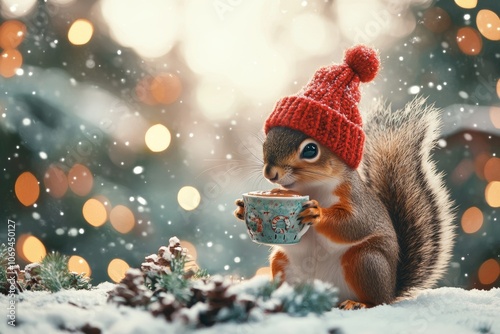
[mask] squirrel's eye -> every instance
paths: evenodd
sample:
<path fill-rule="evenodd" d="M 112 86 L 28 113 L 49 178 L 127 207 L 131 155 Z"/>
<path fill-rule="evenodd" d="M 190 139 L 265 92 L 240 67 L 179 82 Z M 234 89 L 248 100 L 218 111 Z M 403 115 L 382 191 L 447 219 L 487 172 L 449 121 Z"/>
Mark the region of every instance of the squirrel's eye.
<path fill-rule="evenodd" d="M 306 144 L 302 150 L 301 155 L 302 160 L 303 159 L 313 159 L 316 157 L 317 157 L 319 150 L 318 151 L 318 146 L 314 143 L 308 143 L 307 146 Z"/>

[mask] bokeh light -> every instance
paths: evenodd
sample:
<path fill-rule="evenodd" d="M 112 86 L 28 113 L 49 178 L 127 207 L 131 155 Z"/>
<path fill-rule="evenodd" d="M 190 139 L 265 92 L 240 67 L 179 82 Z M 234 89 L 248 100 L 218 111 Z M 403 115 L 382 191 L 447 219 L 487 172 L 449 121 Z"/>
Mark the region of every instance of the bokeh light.
<path fill-rule="evenodd" d="M 103 16 L 110 29 L 111 35 L 117 42 L 124 46 L 133 48 L 140 55 L 147 58 L 152 58 L 161 57 L 171 50 L 177 38 L 177 34 L 179 19 L 178 11 L 176 7 L 176 2 L 169 0 L 149 0 L 146 7 L 142 1 L 128 0 L 101 0 L 100 7 Z"/>
<path fill-rule="evenodd" d="M 451 23 L 451 19 L 447 12 L 443 9 L 439 7 L 431 7 L 424 12 L 423 17 L 423 23 L 426 28 L 433 32 L 438 33 L 442 33 L 450 27 Z"/>
<path fill-rule="evenodd" d="M 272 272 L 270 267 L 261 267 L 260 269 L 259 267 L 255 273 L 255 276 L 265 276 L 272 277 Z"/>
<path fill-rule="evenodd" d="M 133 213 L 130 209 L 125 206 L 121 205 L 116 205 L 111 211 L 109 218 L 112 226 L 120 233 L 125 234 L 129 232 L 134 228 L 135 224 L 135 218 Z"/>
<path fill-rule="evenodd" d="M 17 70 L 22 67 L 23 59 L 22 54 L 16 49 L 9 49 L 1 53 L 0 58 L 0 75 L 7 78 L 11 77 L 15 75 Z"/>
<path fill-rule="evenodd" d="M 500 207 L 500 182 L 498 181 L 493 181 L 488 183 L 485 190 L 485 198 L 487 203 L 492 207 L 497 208 L 495 207 Z"/>
<path fill-rule="evenodd" d="M 88 43 L 92 37 L 94 29 L 92 23 L 85 19 L 78 19 L 73 22 L 68 31 L 68 40 L 74 45 L 83 45 Z"/>
<path fill-rule="evenodd" d="M 93 176 L 90 171 L 87 167 L 80 164 L 75 164 L 68 173 L 68 183 L 70 188 L 76 195 L 83 196 L 87 195 L 91 190 L 93 186 Z"/>
<path fill-rule="evenodd" d="M 473 28 L 469 27 L 463 27 L 458 30 L 456 37 L 457 43 L 460 49 L 464 54 L 469 55 L 477 55 L 481 52 L 482 46 L 482 40 L 481 36 L 477 30 Z"/>
<path fill-rule="evenodd" d="M 0 5 L 1 13 L 3 17 L 12 18 L 16 18 L 24 16 L 30 13 L 34 7 L 37 1 L 35 0 L 21 0 L 23 1 L 15 0 L 1 0 Z"/>
<path fill-rule="evenodd" d="M 195 261 L 197 260 L 197 251 L 195 245 L 190 242 L 185 240 L 181 240 L 180 243 L 182 247 L 187 249 L 187 252 L 190 256 L 190 260 Z"/>
<path fill-rule="evenodd" d="M 102 225 L 106 222 L 108 214 L 104 205 L 98 199 L 92 198 L 87 200 L 83 206 L 82 211 L 83 215 L 85 219 L 89 224 L 93 226 L 98 227 Z"/>
<path fill-rule="evenodd" d="M 487 259 L 480 267 L 478 273 L 478 277 L 480 282 L 485 285 L 489 285 L 494 283 L 498 278 L 500 275 L 500 266 L 497 260 L 495 259 Z"/>
<path fill-rule="evenodd" d="M 67 177 L 63 170 L 58 167 L 52 164 L 47 170 L 44 176 L 44 183 L 46 190 L 52 197 L 57 198 L 62 198 L 66 192 L 68 188 L 68 182 Z"/>
<path fill-rule="evenodd" d="M 107 271 L 108 275 L 111 279 L 113 282 L 117 283 L 121 281 L 125 276 L 126 271 L 131 267 L 122 259 L 116 258 L 112 260 L 111 260 L 108 266 Z"/>
<path fill-rule="evenodd" d="M 495 157 L 491 157 L 486 163 L 484 167 L 484 176 L 487 181 L 500 181 L 500 158 Z"/>
<path fill-rule="evenodd" d="M 15 187 L 15 192 L 16 196 L 21 203 L 25 206 L 29 206 L 33 204 L 37 201 L 40 192 L 38 180 L 36 178 L 32 173 L 28 172 L 24 172 L 16 178 Z"/>
<path fill-rule="evenodd" d="M 85 276 L 90 277 L 92 272 L 90 267 L 88 263 L 83 257 L 75 255 L 74 255 L 69 258 L 68 263 L 68 267 L 69 271 L 78 273 L 79 274 L 85 273 Z"/>
<path fill-rule="evenodd" d="M 17 48 L 21 43 L 26 35 L 26 28 L 25 24 L 17 20 L 8 20 L 0 25 L 0 48 L 5 50 Z"/>
<path fill-rule="evenodd" d="M 461 220 L 461 225 L 464 232 L 470 234 L 477 232 L 482 226 L 484 217 L 482 212 L 479 208 L 475 207 L 469 207 L 463 214 Z"/>
<path fill-rule="evenodd" d="M 495 41 L 500 40 L 500 19 L 496 13 L 490 10 L 483 9 L 478 12 L 476 18 L 476 22 L 478 29 L 485 38 Z"/>
<path fill-rule="evenodd" d="M 459 6 L 465 9 L 471 9 L 476 7 L 477 3 L 478 0 L 455 0 L 455 3 Z"/>
<path fill-rule="evenodd" d="M 207 77 L 199 81 L 201 82 L 196 87 L 196 100 L 201 112 L 209 119 L 226 119 L 232 116 L 235 105 L 235 89 L 229 85 L 227 81 L 225 81 L 218 77 Z"/>
<path fill-rule="evenodd" d="M 161 104 L 170 104 L 174 102 L 178 99 L 182 92 L 182 84 L 178 76 L 174 74 L 170 73 L 161 73 L 163 74 L 156 75 L 151 82 L 150 87 L 151 95 L 155 100 L 157 102 Z"/>
<path fill-rule="evenodd" d="M 171 139 L 171 135 L 169 130 L 165 126 L 161 124 L 157 124 L 150 127 L 147 131 L 145 135 L 145 142 L 148 148 L 153 152 L 161 152 L 167 149 L 170 144 Z"/>
<path fill-rule="evenodd" d="M 193 210 L 197 208 L 201 201 L 201 196 L 198 190 L 195 188 L 191 186 L 183 186 L 179 191 L 177 197 L 178 202 L 181 207 L 185 210 L 189 211 Z"/>
<path fill-rule="evenodd" d="M 16 244 L 17 254 L 25 261 L 30 262 L 38 262 L 42 260 L 47 254 L 46 249 L 43 243 L 36 237 L 32 235 L 27 234 L 23 234 L 18 239 Z"/>
<path fill-rule="evenodd" d="M 489 110 L 490 119 L 495 128 L 500 129 L 500 107 L 495 106 L 491 106 Z M 500 84 L 497 83 L 497 94 L 499 94 L 499 99 L 500 97 Z M 498 82 L 500 83 L 500 78 Z"/>
<path fill-rule="evenodd" d="M 334 44 L 332 40 L 339 39 L 332 35 L 331 31 L 334 30 L 322 16 L 310 13 L 305 14 L 299 15 L 290 22 L 290 33 L 292 41 L 300 51 L 304 52 L 308 55 L 317 55 L 330 53 Z"/>

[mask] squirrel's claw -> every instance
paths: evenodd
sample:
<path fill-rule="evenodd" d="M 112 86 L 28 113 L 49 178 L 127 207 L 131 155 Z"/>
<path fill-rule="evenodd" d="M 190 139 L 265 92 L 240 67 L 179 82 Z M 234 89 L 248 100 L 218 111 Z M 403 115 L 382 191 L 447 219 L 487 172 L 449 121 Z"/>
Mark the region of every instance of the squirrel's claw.
<path fill-rule="evenodd" d="M 238 199 L 234 202 L 237 206 L 236 210 L 234 212 L 235 217 L 241 220 L 244 220 L 245 209 L 243 200 L 242 199 Z"/>
<path fill-rule="evenodd" d="M 298 216 L 299 221 L 303 224 L 313 225 L 319 222 L 321 218 L 321 211 L 318 202 L 315 200 L 312 200 L 305 202 L 302 207 L 303 209 L 299 215 Z"/>
<path fill-rule="evenodd" d="M 370 307 L 368 305 L 360 302 L 356 302 L 351 300 L 347 300 L 343 302 L 338 306 L 339 309 L 348 310 L 356 310 L 366 308 Z"/>

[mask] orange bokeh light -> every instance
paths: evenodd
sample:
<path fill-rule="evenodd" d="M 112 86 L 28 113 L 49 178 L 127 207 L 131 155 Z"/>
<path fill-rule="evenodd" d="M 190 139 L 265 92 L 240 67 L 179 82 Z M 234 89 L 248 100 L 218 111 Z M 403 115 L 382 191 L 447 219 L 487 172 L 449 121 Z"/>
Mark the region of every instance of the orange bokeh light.
<path fill-rule="evenodd" d="M 17 241 L 16 246 L 17 253 L 21 259 L 27 262 L 39 262 L 45 257 L 47 253 L 44 245 L 39 239 L 32 235 L 26 234 L 22 234 Z"/>
<path fill-rule="evenodd" d="M 181 247 L 188 249 L 187 250 L 187 252 L 190 256 L 189 260 L 196 261 L 197 257 L 197 251 L 195 246 L 191 243 L 188 241 L 182 240 L 180 241 Z"/>
<path fill-rule="evenodd" d="M 496 90 L 498 98 L 500 99 L 500 79 L 498 79 L 496 86 Z M 497 126 L 497 128 L 500 127 L 500 126 Z"/>
<path fill-rule="evenodd" d="M 495 106 L 491 106 L 489 110 L 490 119 L 495 128 L 500 129 L 500 107 Z M 499 96 L 500 99 L 500 84 L 497 83 L 497 93 Z M 498 82 L 500 83 L 500 79 Z"/>
<path fill-rule="evenodd" d="M 272 276 L 272 272 L 270 267 L 261 267 L 256 271 L 255 276 L 267 276 L 271 277 Z"/>
<path fill-rule="evenodd" d="M 498 181 L 493 181 L 487 184 L 485 191 L 485 198 L 487 203 L 492 207 L 497 208 L 495 207 L 500 207 L 500 182 Z"/>
<path fill-rule="evenodd" d="M 497 260 L 495 259 L 488 259 L 481 265 L 478 272 L 478 276 L 479 280 L 482 284 L 487 285 L 493 284 L 497 280 L 500 275 L 500 266 Z"/>
<path fill-rule="evenodd" d="M 92 199 L 87 200 L 83 206 L 82 211 L 83 215 L 85 219 L 89 224 L 93 226 L 98 227 L 102 225 L 106 222 L 108 214 L 105 207 L 102 202 L 94 198 L 90 198 Z"/>
<path fill-rule="evenodd" d="M 32 205 L 37 201 L 40 192 L 38 180 L 36 178 L 32 173 L 28 172 L 24 172 L 18 177 L 15 183 L 15 192 L 16 196 L 21 203 L 26 206 Z"/>
<path fill-rule="evenodd" d="M 178 76 L 172 73 L 162 73 L 153 77 L 149 76 L 139 81 L 135 90 L 138 97 L 142 102 L 149 105 L 166 104 L 170 104 L 176 101 L 182 93 L 182 84 Z"/>
<path fill-rule="evenodd" d="M 6 21 L 0 25 L 0 48 L 5 50 L 14 49 L 18 47 L 21 43 L 26 35 L 26 28 L 25 24 L 17 20 L 10 20 Z"/>
<path fill-rule="evenodd" d="M 68 181 L 70 189 L 77 195 L 81 196 L 85 196 L 91 191 L 93 184 L 93 176 L 90 171 L 87 167 L 80 164 L 75 164 L 68 173 Z"/>
<path fill-rule="evenodd" d="M 494 157 L 490 157 L 484 166 L 484 175 L 486 180 L 490 182 L 493 181 L 500 181 L 500 158 Z"/>
<path fill-rule="evenodd" d="M 431 7 L 424 12 L 423 17 L 423 23 L 426 28 L 435 33 L 439 33 L 443 32 L 449 28 L 451 24 L 451 20 L 447 12 L 443 9 L 439 7 Z"/>
<path fill-rule="evenodd" d="M 464 232 L 470 234 L 477 232 L 482 226 L 484 217 L 482 212 L 479 208 L 475 207 L 470 207 L 463 213 L 461 221 L 461 225 Z"/>
<path fill-rule="evenodd" d="M 457 43 L 460 49 L 464 54 L 469 55 L 477 55 L 481 52 L 483 43 L 481 36 L 477 30 L 473 28 L 469 27 L 463 27 L 458 30 L 456 37 Z"/>
<path fill-rule="evenodd" d="M 68 263 L 68 270 L 80 274 L 84 273 L 87 277 L 91 277 L 91 269 L 88 263 L 83 257 L 75 255 L 74 255 L 69 258 Z"/>
<path fill-rule="evenodd" d="M 66 176 L 63 170 L 58 167 L 54 165 L 50 165 L 44 176 L 44 184 L 48 193 L 55 198 L 59 198 L 63 197 L 66 192 L 68 188 L 68 181 Z"/>
<path fill-rule="evenodd" d="M 111 279 L 113 281 L 117 283 L 121 281 L 125 276 L 126 271 L 131 267 L 122 259 L 114 258 L 109 264 L 107 270 L 108 275 Z"/>
<path fill-rule="evenodd" d="M 465 9 L 471 9 L 476 7 L 477 3 L 478 0 L 455 0 L 455 3 L 459 6 Z"/>
<path fill-rule="evenodd" d="M 500 19 L 496 13 L 490 10 L 483 9 L 478 12 L 476 18 L 476 22 L 478 29 L 485 38 L 495 41 L 500 40 Z"/>
<path fill-rule="evenodd" d="M 15 75 L 17 70 L 22 66 L 23 60 L 22 54 L 16 49 L 8 49 L 3 52 L 0 56 L 0 75 L 7 78 L 11 77 Z"/>
<path fill-rule="evenodd" d="M 119 232 L 124 234 L 130 232 L 134 228 L 135 224 L 135 219 L 134 215 L 130 209 L 125 206 L 121 205 L 116 205 L 111 211 L 109 218 L 112 226 Z"/>

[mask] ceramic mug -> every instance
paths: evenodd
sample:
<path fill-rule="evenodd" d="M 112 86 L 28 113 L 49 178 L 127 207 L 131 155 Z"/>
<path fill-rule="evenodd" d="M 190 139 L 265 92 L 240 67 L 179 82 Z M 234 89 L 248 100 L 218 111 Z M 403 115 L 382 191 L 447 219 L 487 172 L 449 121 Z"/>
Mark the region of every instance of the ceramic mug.
<path fill-rule="evenodd" d="M 251 240 L 257 243 L 268 244 L 296 244 L 307 231 L 310 226 L 301 224 L 298 219 L 298 215 L 302 210 L 303 203 L 309 200 L 309 196 L 293 195 L 287 196 L 282 195 L 278 196 L 268 195 L 263 196 L 252 193 L 243 194 L 243 199 L 245 206 L 245 221 Z"/>

